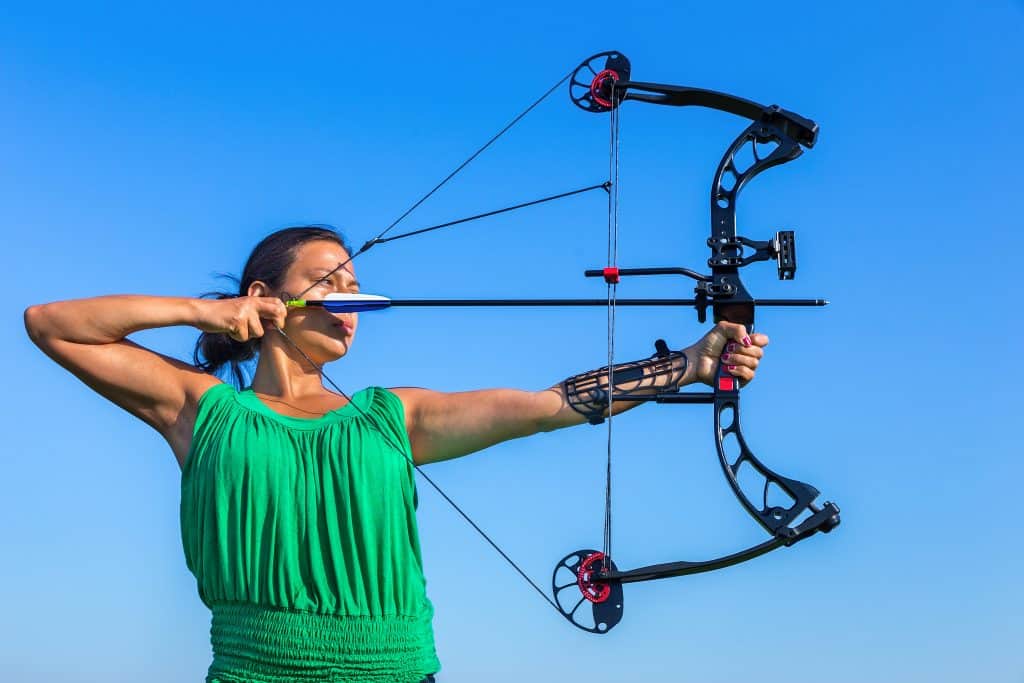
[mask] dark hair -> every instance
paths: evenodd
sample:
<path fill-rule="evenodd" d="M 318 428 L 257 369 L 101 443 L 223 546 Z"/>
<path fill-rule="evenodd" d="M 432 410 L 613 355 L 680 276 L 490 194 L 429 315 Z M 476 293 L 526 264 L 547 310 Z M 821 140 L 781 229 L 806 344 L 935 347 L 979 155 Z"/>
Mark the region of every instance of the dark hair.
<path fill-rule="evenodd" d="M 241 278 L 228 275 L 221 275 L 237 283 L 237 293 L 218 291 L 202 293 L 201 298 L 224 299 L 245 296 L 250 285 L 257 280 L 266 283 L 271 289 L 278 289 L 282 284 L 285 274 L 294 261 L 297 250 L 306 243 L 318 240 L 333 241 L 351 254 L 351 249 L 342 235 L 333 227 L 325 225 L 309 225 L 281 229 L 267 236 L 257 244 L 246 261 Z M 204 371 L 216 374 L 226 366 L 230 366 L 231 378 L 238 387 L 242 387 L 245 382 L 242 365 L 256 356 L 260 343 L 260 337 L 241 343 L 224 333 L 212 333 L 202 332 L 196 342 L 193 357 L 194 366 Z"/>

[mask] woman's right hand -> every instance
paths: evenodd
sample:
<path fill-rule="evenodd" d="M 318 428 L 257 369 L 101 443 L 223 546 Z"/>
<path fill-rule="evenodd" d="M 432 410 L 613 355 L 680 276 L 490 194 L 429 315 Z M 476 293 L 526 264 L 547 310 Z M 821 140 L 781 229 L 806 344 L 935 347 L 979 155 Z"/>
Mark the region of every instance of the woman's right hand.
<path fill-rule="evenodd" d="M 272 297 L 240 296 L 239 297 L 213 300 L 207 299 L 199 300 L 199 316 L 196 326 L 204 332 L 217 334 L 222 332 L 240 343 L 264 336 L 266 322 L 283 328 L 287 314 L 287 307 L 280 299 Z"/>

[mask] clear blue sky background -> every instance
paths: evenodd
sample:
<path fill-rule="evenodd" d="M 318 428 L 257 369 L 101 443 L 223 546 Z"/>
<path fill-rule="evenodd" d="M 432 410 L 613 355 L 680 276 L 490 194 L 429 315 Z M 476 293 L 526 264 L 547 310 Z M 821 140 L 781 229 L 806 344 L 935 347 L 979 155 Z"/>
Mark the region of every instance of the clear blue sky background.
<path fill-rule="evenodd" d="M 300 5 L 296 4 L 6 7 L 0 27 L 0 207 L 9 303 L 0 343 L 8 372 L 0 413 L 3 452 L 0 672 L 9 681 L 201 681 L 209 661 L 209 619 L 183 558 L 178 527 L 179 469 L 161 437 L 89 391 L 30 345 L 20 315 L 32 303 L 112 293 L 194 295 L 218 285 L 214 272 L 238 272 L 253 244 L 273 229 L 302 222 L 335 223 L 358 243 L 374 234 L 549 85 L 590 53 L 617 48 L 632 58 L 635 79 L 707 87 L 782 105 L 820 122 L 820 143 L 802 159 L 757 178 L 740 201 L 740 233 L 762 239 L 781 227 L 798 230 L 800 265 L 796 282 L 778 283 L 769 264 L 747 269 L 756 296 L 827 296 L 826 310 L 764 310 L 758 324 L 773 340 L 761 373 L 745 395 L 744 428 L 756 452 L 773 468 L 817 485 L 843 508 L 844 524 L 834 533 L 723 572 L 626 587 L 625 620 L 606 638 L 584 634 L 557 617 L 430 489 L 422 488 L 420 522 L 444 681 L 763 681 L 1024 681 L 1019 495 L 1020 317 L 1021 46 L 1024 4 L 1001 0 L 983 3 L 584 3 Z M 354 352 L 328 371 L 344 387 L 419 385 L 446 391 L 501 386 L 540 388 L 601 363 L 605 353 L 604 311 L 396 311 L 364 317 Z M 356 263 L 366 290 L 397 296 L 603 296 L 603 285 L 580 274 L 604 263 L 605 204 L 596 193 L 376 249 Z M 617 421 L 616 558 L 622 566 L 714 556 L 760 541 L 762 532 L 740 509 L 717 468 L 708 407 L 647 407 Z M 565 552 L 601 543 L 603 428 L 580 427 L 502 445 L 480 455 L 431 467 L 438 481 L 542 584 Z M 632 105 L 623 108 L 621 266 L 701 265 L 707 257 L 708 188 L 716 163 L 744 122 L 725 113 Z M 606 179 L 607 119 L 578 111 L 559 92 L 413 217 L 409 229 Z M 704 332 L 689 311 L 622 311 L 619 316 L 618 359 L 646 356 L 657 336 L 683 347 Z M 185 359 L 197 332 L 182 328 L 139 334 L 138 341 Z M 687 296 L 685 281 L 626 281 L 619 295 Z"/>

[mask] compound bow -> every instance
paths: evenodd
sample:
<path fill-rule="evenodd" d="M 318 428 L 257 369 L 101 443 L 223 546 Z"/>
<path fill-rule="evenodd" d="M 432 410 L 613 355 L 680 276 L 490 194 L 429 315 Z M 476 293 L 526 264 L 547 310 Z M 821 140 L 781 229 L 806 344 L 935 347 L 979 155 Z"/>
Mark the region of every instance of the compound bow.
<path fill-rule="evenodd" d="M 613 113 L 626 100 L 673 106 L 701 106 L 728 112 L 753 121 L 733 142 L 719 163 L 711 188 L 710 276 L 682 268 L 618 268 L 614 266 L 585 272 L 588 277 L 604 277 L 610 289 L 609 303 L 615 306 L 614 289 L 621 276 L 680 275 L 697 280 L 695 305 L 699 321 L 704 323 L 709 305 L 715 322 L 729 321 L 753 330 L 756 303 L 740 279 L 739 269 L 754 262 L 775 259 L 780 280 L 792 280 L 796 272 L 795 233 L 782 230 L 768 241 L 755 241 L 736 234 L 736 200 L 743 187 L 763 170 L 794 160 L 816 143 L 818 128 L 814 122 L 774 105 L 768 107 L 734 96 L 696 88 L 630 81 L 630 61 L 619 52 L 603 52 L 587 60 L 574 72 L 570 85 L 570 98 L 579 107 L 592 113 Z M 711 392 L 692 393 L 668 392 L 646 397 L 610 396 L 608 400 L 650 401 L 675 404 L 706 403 L 713 405 L 715 442 L 722 470 L 732 490 L 748 513 L 771 535 L 771 539 L 741 551 L 711 560 L 669 562 L 620 571 L 610 557 L 609 520 L 606 516 L 606 550 L 582 549 L 569 554 L 555 566 L 551 586 L 561 613 L 578 628 L 597 633 L 606 632 L 621 620 L 623 605 L 621 584 L 694 574 L 719 569 L 750 560 L 782 546 L 789 546 L 820 531 L 829 532 L 839 524 L 839 507 L 828 501 L 820 507 L 814 503 L 820 492 L 811 485 L 779 475 L 763 464 L 748 447 L 740 426 L 739 384 L 720 360 Z M 765 482 L 760 505 L 748 498 L 737 478 L 742 467 L 751 467 Z M 769 490 L 775 487 L 789 498 L 790 505 L 768 505 Z M 754 161 L 745 168 L 738 167 L 737 156 L 748 144 Z M 772 304 L 806 306 L 807 300 L 781 300 Z M 729 439 L 735 441 L 735 456 L 730 457 Z M 773 146 L 765 156 L 758 145 Z M 659 342 L 659 353 L 667 352 L 663 342 Z M 579 608 L 590 604 L 589 614 Z"/>
<path fill-rule="evenodd" d="M 608 287 L 608 299 L 394 300 L 373 296 L 371 301 L 340 295 L 332 301 L 303 301 L 300 295 L 288 303 L 295 305 L 320 305 L 332 311 L 374 310 L 391 306 L 609 306 L 609 375 L 613 364 L 614 310 L 617 305 L 692 305 L 703 323 L 710 306 L 714 320 L 741 324 L 753 330 L 755 306 L 820 306 L 828 303 L 820 299 L 788 299 L 754 300 L 740 279 L 739 269 L 754 262 L 775 259 L 780 280 L 793 279 L 796 269 L 794 232 L 781 231 L 768 241 L 755 241 L 736 234 L 736 200 L 743 187 L 763 170 L 794 160 L 816 143 L 818 128 L 812 121 L 774 105 L 766 106 L 727 94 L 697 88 L 630 81 L 630 62 L 622 53 L 611 51 L 592 56 L 563 78 L 381 232 L 337 266 L 336 271 L 374 245 L 602 188 L 609 194 L 609 266 L 584 272 L 587 277 L 604 277 Z M 554 567 L 551 598 L 409 458 L 412 465 L 542 597 L 575 626 L 594 633 L 605 633 L 621 620 L 623 608 L 622 584 L 707 572 L 750 560 L 780 547 L 792 545 L 820 531 L 828 533 L 839 524 L 839 508 L 831 502 L 815 505 L 819 490 L 808 484 L 781 476 L 764 465 L 748 448 L 740 426 L 739 384 L 720 361 L 711 393 L 666 392 L 643 397 L 608 395 L 609 421 L 613 401 L 651 401 L 674 404 L 713 404 L 716 447 L 724 476 L 743 507 L 771 536 L 770 540 L 713 560 L 671 562 L 620 571 L 611 559 L 610 498 L 610 428 L 604 550 L 583 549 L 568 554 Z M 673 106 L 700 106 L 721 110 L 753 121 L 732 143 L 719 164 L 711 187 L 710 275 L 683 268 L 617 268 L 613 246 L 617 240 L 618 107 L 627 100 Z M 387 237 L 387 233 L 568 79 L 571 100 L 585 111 L 612 115 L 611 179 L 606 182 L 458 220 Z M 695 299 L 616 299 L 616 288 L 622 276 L 679 275 L 696 280 Z M 743 467 L 752 468 L 764 481 L 764 494 L 760 505 L 749 499 L 737 479 Z M 780 491 L 792 502 L 788 505 L 768 505 L 769 489 Z M 736 156 L 749 144 L 754 162 L 741 169 Z M 306 356 L 335 389 L 346 394 Z M 661 339 L 655 346 L 662 355 L 668 351 Z M 758 145 L 773 147 L 763 156 Z"/>

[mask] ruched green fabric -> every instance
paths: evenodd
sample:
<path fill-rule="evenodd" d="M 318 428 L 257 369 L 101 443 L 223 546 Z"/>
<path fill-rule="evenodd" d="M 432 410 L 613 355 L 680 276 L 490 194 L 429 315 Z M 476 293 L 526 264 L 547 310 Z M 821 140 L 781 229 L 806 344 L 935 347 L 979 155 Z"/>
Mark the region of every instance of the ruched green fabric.
<path fill-rule="evenodd" d="M 417 682 L 440 668 L 434 646 L 432 624 L 433 607 L 426 596 L 415 511 L 416 494 L 402 404 L 391 391 L 374 386 L 354 394 L 352 403 L 316 419 L 293 418 L 273 412 L 251 390 L 237 391 L 230 384 L 218 384 L 206 391 L 199 402 L 191 449 L 182 471 L 180 517 L 186 564 L 196 579 L 201 600 L 211 609 L 212 660 L 206 683 L 279 683 L 298 681 Z"/>

